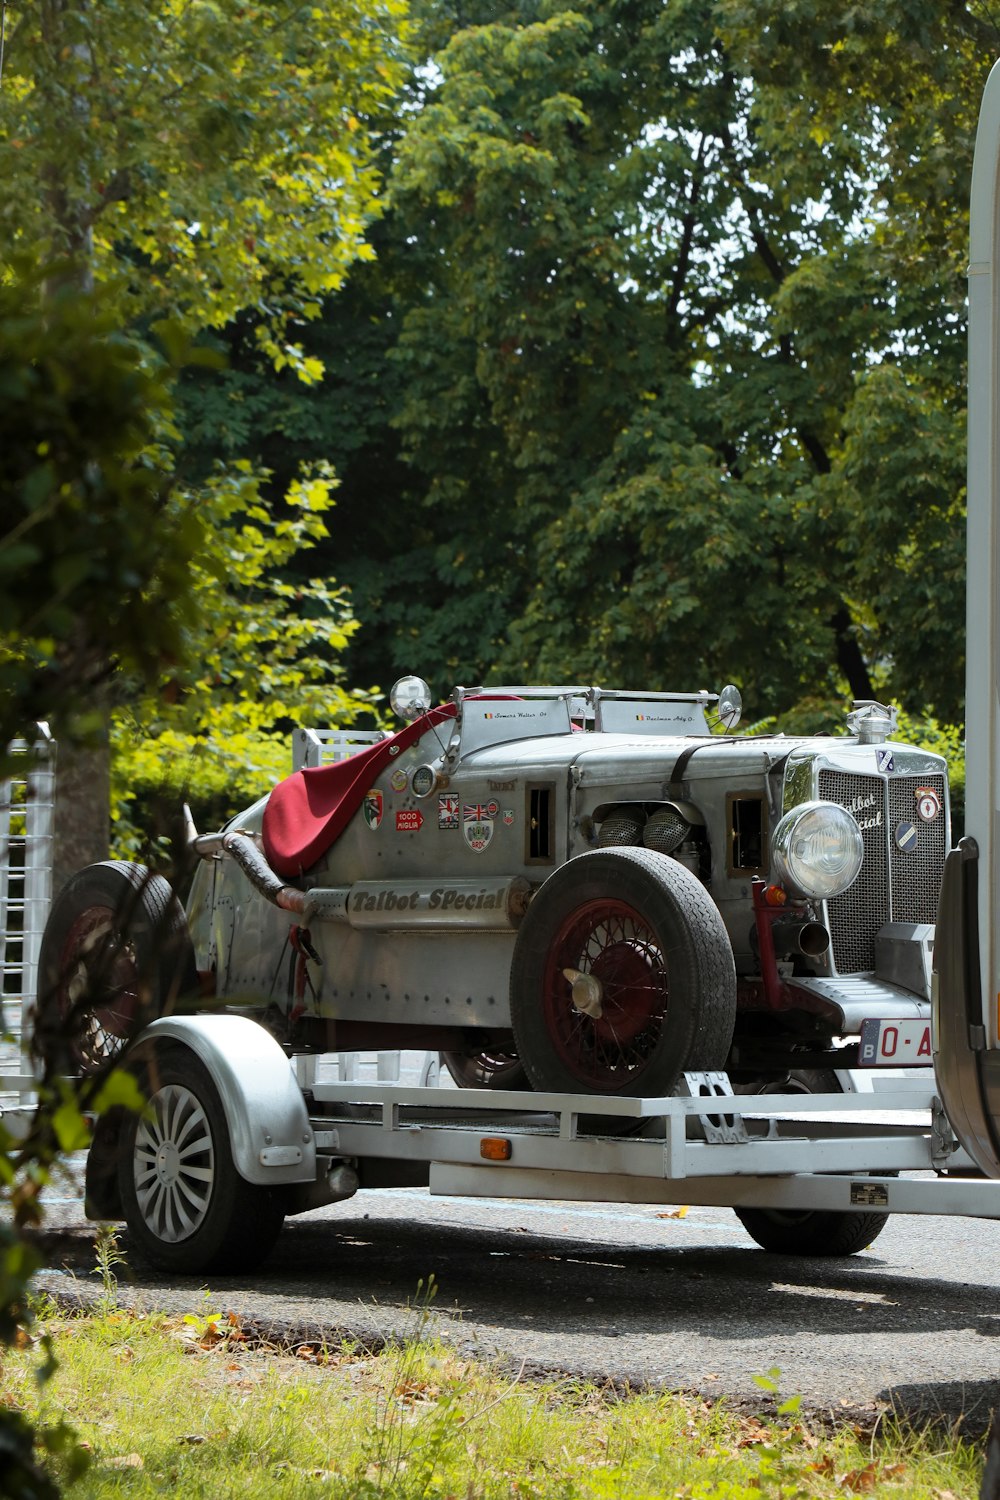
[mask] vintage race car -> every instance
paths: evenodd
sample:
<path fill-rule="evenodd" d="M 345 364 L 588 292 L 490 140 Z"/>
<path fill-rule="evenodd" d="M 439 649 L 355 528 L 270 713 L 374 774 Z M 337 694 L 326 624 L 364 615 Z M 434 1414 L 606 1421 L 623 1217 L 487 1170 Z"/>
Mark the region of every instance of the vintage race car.
<path fill-rule="evenodd" d="M 185 914 L 162 882 L 132 865 L 108 863 L 82 870 L 59 895 L 43 938 L 40 989 L 63 1034 L 79 996 L 99 994 L 72 1023 L 76 1064 L 88 1067 L 116 1049 L 136 1025 L 177 1005 L 235 1010 L 261 1020 L 290 1053 L 415 1046 L 443 1050 L 459 1082 L 650 1097 L 671 1094 L 685 1070 L 726 1069 L 742 1087 L 774 1087 L 793 1071 L 882 1063 L 929 1064 L 930 957 L 941 875 L 950 840 L 946 766 L 941 758 L 892 740 L 893 713 L 875 703 L 856 704 L 843 737 L 740 736 L 730 732 L 739 716 L 738 694 L 623 692 L 581 686 L 460 688 L 434 709 L 425 683 L 407 677 L 391 696 L 406 725 L 396 734 L 355 736 L 298 732 L 300 768 L 217 833 L 189 836 L 199 860 Z"/>

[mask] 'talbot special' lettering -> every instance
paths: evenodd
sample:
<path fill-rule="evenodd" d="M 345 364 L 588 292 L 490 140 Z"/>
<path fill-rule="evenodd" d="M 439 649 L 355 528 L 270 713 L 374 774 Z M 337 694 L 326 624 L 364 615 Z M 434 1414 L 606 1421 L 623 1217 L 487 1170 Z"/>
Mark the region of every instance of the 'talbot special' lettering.
<path fill-rule="evenodd" d="M 445 887 L 438 887 L 427 893 L 415 891 L 403 893 L 386 888 L 378 892 L 355 892 L 351 898 L 351 909 L 368 912 L 387 912 L 425 909 L 445 911 L 452 910 L 478 911 L 503 907 L 505 902 L 505 888 L 490 890 L 466 891 Z"/>

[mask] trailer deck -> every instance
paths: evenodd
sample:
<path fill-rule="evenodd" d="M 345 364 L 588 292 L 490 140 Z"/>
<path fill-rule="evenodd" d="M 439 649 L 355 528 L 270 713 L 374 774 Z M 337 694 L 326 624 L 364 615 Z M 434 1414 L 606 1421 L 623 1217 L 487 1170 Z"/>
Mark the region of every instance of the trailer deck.
<path fill-rule="evenodd" d="M 1000 1183 L 982 1180 L 950 1130 L 930 1080 L 883 1080 L 875 1093 L 812 1095 L 734 1095 L 724 1073 L 685 1074 L 688 1097 L 619 1099 L 464 1090 L 459 1104 L 451 1091 L 380 1084 L 315 1084 L 305 1097 L 319 1157 L 405 1164 L 407 1182 L 415 1181 L 415 1167 L 425 1168 L 430 1191 L 436 1195 L 722 1205 L 778 1209 L 947 1214 L 1000 1219 Z"/>

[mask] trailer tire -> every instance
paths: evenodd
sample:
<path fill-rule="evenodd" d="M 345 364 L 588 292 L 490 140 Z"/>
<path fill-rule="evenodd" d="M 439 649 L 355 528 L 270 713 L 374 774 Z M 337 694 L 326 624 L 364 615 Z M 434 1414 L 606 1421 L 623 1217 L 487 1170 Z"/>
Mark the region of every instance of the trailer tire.
<path fill-rule="evenodd" d="M 149 1104 L 143 1115 L 129 1115 L 123 1128 L 118 1161 L 119 1185 L 124 1216 L 132 1239 L 153 1266 L 190 1275 L 213 1271 L 239 1272 L 252 1270 L 272 1249 L 284 1220 L 285 1204 L 279 1191 L 247 1182 L 235 1168 L 224 1109 L 217 1088 L 207 1069 L 186 1047 L 161 1045 L 147 1049 L 130 1065 Z"/>
<path fill-rule="evenodd" d="M 800 1256 L 835 1257 L 852 1255 L 869 1246 L 885 1226 L 888 1218 L 886 1214 L 815 1210 L 799 1212 L 753 1208 L 736 1208 L 735 1212 L 749 1234 L 763 1250 L 776 1254 Z"/>
<path fill-rule="evenodd" d="M 854 1254 L 870 1245 L 886 1225 L 889 1215 L 880 1213 L 854 1213 L 836 1210 L 806 1210 L 802 1211 L 736 1207 L 734 1211 L 749 1234 L 761 1248 L 771 1253 L 802 1256 L 838 1257 Z M 835 1093 L 841 1091 L 841 1085 L 834 1071 L 821 1069 L 792 1069 L 786 1076 L 753 1089 L 754 1093 Z"/>
<path fill-rule="evenodd" d="M 624 847 L 589 852 L 574 858 L 553 873 L 534 897 L 518 931 L 511 968 L 510 1009 L 516 1049 L 534 1089 L 614 1095 L 670 1095 L 684 1070 L 724 1067 L 731 1044 L 737 1006 L 733 952 L 721 915 L 701 883 L 677 861 L 652 850 Z"/>
<path fill-rule="evenodd" d="M 53 903 L 40 944 L 36 1010 L 33 1025 L 33 1051 L 56 1072 L 92 1073 L 111 1062 L 144 1026 L 199 992 L 194 953 L 183 908 L 166 880 L 135 863 L 108 861 L 85 867 L 70 878 Z"/>

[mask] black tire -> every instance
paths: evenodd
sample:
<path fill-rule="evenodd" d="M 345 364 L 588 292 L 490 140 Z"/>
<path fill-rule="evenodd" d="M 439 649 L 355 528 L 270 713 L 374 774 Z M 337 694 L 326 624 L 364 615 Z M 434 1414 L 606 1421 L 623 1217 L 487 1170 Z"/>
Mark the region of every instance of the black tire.
<path fill-rule="evenodd" d="M 752 1208 L 735 1208 L 735 1212 L 746 1230 L 761 1248 L 772 1253 L 788 1255 L 834 1257 L 854 1254 L 870 1245 L 888 1222 L 888 1214 L 856 1213 L 832 1210 L 807 1210 L 801 1211 Z M 842 1091 L 835 1071 L 819 1069 L 792 1069 L 788 1074 L 751 1089 L 755 1093 L 834 1093 Z"/>
<path fill-rule="evenodd" d="M 450 1051 L 441 1053 L 441 1059 L 455 1083 L 461 1088 L 529 1090 L 531 1086 L 523 1065 L 515 1052 L 485 1050 L 469 1053 Z"/>
<path fill-rule="evenodd" d="M 85 867 L 68 881 L 51 908 L 40 946 L 33 1049 L 44 1062 L 61 1072 L 93 1073 L 114 1060 L 133 1036 L 151 1021 L 198 995 L 198 978 L 184 911 L 166 880 L 137 864 L 109 861 Z"/>
<path fill-rule="evenodd" d="M 149 1103 L 144 1115 L 130 1115 L 123 1126 L 118 1159 L 118 1177 L 123 1213 L 132 1239 L 151 1264 L 169 1271 L 195 1275 L 213 1271 L 241 1272 L 253 1269 L 271 1251 L 284 1220 L 284 1200 L 278 1191 L 247 1182 L 235 1168 L 225 1114 L 216 1085 L 204 1065 L 185 1047 L 161 1045 L 129 1062 Z"/>
<path fill-rule="evenodd" d="M 534 1089 L 616 1095 L 670 1096 L 684 1070 L 722 1068 L 727 1060 L 735 1023 L 736 987 L 732 948 L 719 911 L 699 881 L 676 860 L 647 849 L 621 848 L 586 852 L 556 870 L 533 899 L 518 932 L 511 969 L 510 1008 L 516 1049 Z M 593 1013 L 580 1008 L 594 1003 Z"/>

